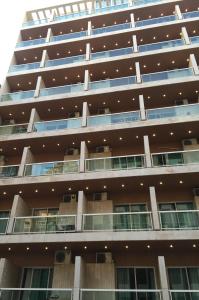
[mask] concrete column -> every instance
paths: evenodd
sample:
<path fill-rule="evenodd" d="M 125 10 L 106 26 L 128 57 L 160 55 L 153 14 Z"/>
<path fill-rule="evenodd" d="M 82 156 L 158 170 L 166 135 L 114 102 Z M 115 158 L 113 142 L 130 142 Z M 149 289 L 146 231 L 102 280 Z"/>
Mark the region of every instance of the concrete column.
<path fill-rule="evenodd" d="M 154 228 L 154 230 L 160 230 L 160 221 L 159 217 L 158 208 L 157 202 L 156 195 L 155 187 L 151 186 L 149 187 L 150 199 L 150 203 L 151 207 L 152 217 Z"/>
<path fill-rule="evenodd" d="M 160 287 L 162 291 L 162 300 L 170 300 L 169 291 L 169 286 L 167 277 L 167 273 L 166 268 L 164 256 L 158 256 L 158 263 L 159 273 L 160 283 Z"/>
<path fill-rule="evenodd" d="M 183 18 L 179 5 L 175 5 L 175 13 L 178 19 L 181 19 L 179 20 L 183 19 Z"/>
<path fill-rule="evenodd" d="M 48 28 L 46 39 L 46 43 L 49 43 L 51 39 L 52 35 L 53 37 L 52 29 L 50 28 Z"/>
<path fill-rule="evenodd" d="M 33 156 L 31 151 L 29 147 L 24 147 L 21 161 L 18 173 L 18 176 L 24 176 L 25 166 L 25 165 L 33 162 Z"/>
<path fill-rule="evenodd" d="M 78 256 L 76 256 L 75 259 L 75 264 L 74 281 L 73 298 L 73 300 L 80 300 L 80 289 L 83 288 L 84 282 L 83 283 L 84 278 L 85 268 L 84 263 L 82 257 Z"/>
<path fill-rule="evenodd" d="M 77 215 L 77 231 L 82 231 L 83 229 L 83 214 L 86 213 L 86 198 L 84 192 L 85 191 L 79 191 L 78 194 L 78 198 Z"/>
<path fill-rule="evenodd" d="M 49 58 L 47 50 L 43 50 L 42 54 L 42 58 L 40 64 L 40 68 L 46 67 L 45 66 L 45 64 L 48 59 L 49 61 Z"/>
<path fill-rule="evenodd" d="M 87 34 L 88 36 L 92 35 L 92 25 L 91 21 L 88 21 L 88 25 Z"/>
<path fill-rule="evenodd" d="M 137 62 L 135 63 L 136 75 L 137 83 L 141 83 L 142 81 L 141 77 L 140 66 L 139 62 Z"/>
<path fill-rule="evenodd" d="M 35 108 L 32 108 L 29 121 L 28 126 L 27 132 L 29 133 L 33 131 L 34 124 L 35 122 L 39 122 L 40 120 L 40 119 L 39 115 Z"/>
<path fill-rule="evenodd" d="M 194 201 L 196 209 L 197 210 L 199 210 L 199 196 L 194 196 Z"/>
<path fill-rule="evenodd" d="M 11 263 L 11 261 L 5 258 L 1 258 L 0 261 L 0 288 L 15 288 L 19 287 L 20 281 L 20 268 Z"/>
<path fill-rule="evenodd" d="M 136 35 L 134 35 L 132 36 L 133 46 L 133 52 L 138 52 L 137 38 Z"/>
<path fill-rule="evenodd" d="M 191 69 L 192 67 L 195 75 L 199 75 L 199 70 L 197 62 L 194 54 L 190 54 L 189 59 L 189 66 Z"/>
<path fill-rule="evenodd" d="M 35 98 L 39 97 L 40 89 L 45 88 L 45 85 L 43 80 L 41 76 L 38 76 L 37 83 L 36 82 L 36 87 L 34 95 L 34 99 Z"/>
<path fill-rule="evenodd" d="M 90 114 L 88 104 L 87 102 L 83 102 L 82 118 L 82 122 L 81 126 L 84 127 L 88 126 L 87 125 L 87 118 Z"/>
<path fill-rule="evenodd" d="M 145 108 L 144 99 L 143 95 L 139 95 L 139 102 L 140 112 L 141 120 L 146 120 L 146 113 Z"/>
<path fill-rule="evenodd" d="M 149 139 L 147 135 L 145 135 L 144 138 L 144 151 L 146 159 L 146 167 L 150 167 L 148 168 L 152 167 L 151 158 L 150 148 L 149 143 Z"/>
<path fill-rule="evenodd" d="M 81 141 L 80 152 L 80 173 L 85 172 L 85 160 L 88 156 L 88 151 L 87 146 L 85 141 Z"/>
<path fill-rule="evenodd" d="M 86 46 L 86 61 L 89 61 L 90 60 L 91 52 L 91 48 L 90 43 L 87 43 Z"/>
<path fill-rule="evenodd" d="M 130 14 L 131 23 L 131 27 L 134 28 L 135 28 L 135 18 L 133 13 Z"/>
<path fill-rule="evenodd" d="M 89 70 L 85 70 L 84 81 L 84 89 L 85 91 L 89 90 L 89 85 L 90 79 Z"/>
<path fill-rule="evenodd" d="M 31 210 L 30 209 L 25 202 L 20 196 L 21 195 L 16 195 L 14 196 L 14 200 L 12 206 L 12 207 L 8 224 L 7 233 L 7 234 L 11 234 L 13 230 L 14 222 L 14 218 L 17 217 L 21 217 L 30 215 Z"/>
<path fill-rule="evenodd" d="M 186 27 L 182 27 L 181 31 L 181 35 L 186 45 L 190 45 L 191 43 L 187 32 Z"/>

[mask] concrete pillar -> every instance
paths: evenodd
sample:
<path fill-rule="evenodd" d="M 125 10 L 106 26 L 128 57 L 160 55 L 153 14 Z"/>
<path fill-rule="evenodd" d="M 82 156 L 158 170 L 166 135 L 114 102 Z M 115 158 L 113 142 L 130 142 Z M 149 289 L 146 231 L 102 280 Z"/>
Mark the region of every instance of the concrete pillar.
<path fill-rule="evenodd" d="M 134 35 L 132 36 L 133 46 L 133 52 L 138 52 L 137 38 L 136 35 Z"/>
<path fill-rule="evenodd" d="M 46 67 L 45 66 L 45 64 L 48 59 L 49 61 L 49 58 L 47 50 L 43 50 L 42 54 L 42 58 L 40 64 L 40 68 Z"/>
<path fill-rule="evenodd" d="M 52 35 L 53 37 L 52 29 L 50 28 L 48 28 L 46 39 L 46 43 L 49 43 L 51 40 Z"/>
<path fill-rule="evenodd" d="M 199 68 L 194 54 L 190 54 L 189 59 L 189 66 L 191 69 L 192 67 L 195 75 L 199 75 Z"/>
<path fill-rule="evenodd" d="M 196 210 L 199 210 L 199 196 L 194 196 L 194 201 Z"/>
<path fill-rule="evenodd" d="M 87 146 L 85 141 L 81 141 L 80 152 L 80 173 L 85 172 L 85 160 L 88 156 L 88 151 Z"/>
<path fill-rule="evenodd" d="M 90 79 L 89 70 L 85 70 L 84 81 L 84 89 L 85 91 L 89 90 L 89 85 Z"/>
<path fill-rule="evenodd" d="M 84 282 L 83 283 L 84 278 L 85 268 L 84 263 L 82 257 L 78 256 L 76 256 L 75 259 L 75 264 L 74 281 L 73 298 L 73 300 L 80 300 L 80 289 L 83 288 Z"/>
<path fill-rule="evenodd" d="M 20 195 L 15 195 L 14 198 L 13 205 L 12 203 L 12 208 L 10 214 L 10 216 L 7 229 L 7 234 L 11 234 L 13 232 L 14 220 L 15 217 L 21 217 L 30 215 L 31 211 L 31 210 L 27 205 L 23 199 L 22 199 Z"/>
<path fill-rule="evenodd" d="M 155 187 L 151 186 L 149 188 L 150 198 L 150 202 L 152 215 L 152 219 L 154 228 L 154 230 L 160 230 L 160 222 L 158 208 L 156 196 Z"/>
<path fill-rule="evenodd" d="M 136 62 L 135 65 L 136 73 L 136 77 L 137 83 L 141 83 L 142 81 L 141 77 L 140 66 L 139 62 Z"/>
<path fill-rule="evenodd" d="M 45 88 L 45 85 L 43 80 L 41 76 L 38 76 L 37 83 L 36 82 L 36 87 L 34 95 L 34 99 L 35 98 L 39 97 L 40 89 Z"/>
<path fill-rule="evenodd" d="M 181 30 L 181 35 L 186 45 L 190 45 L 191 43 L 187 32 L 186 27 L 182 27 Z"/>
<path fill-rule="evenodd" d="M 83 102 L 82 118 L 82 122 L 81 126 L 84 127 L 88 126 L 87 125 L 87 118 L 90 114 L 88 104 L 87 102 Z"/>
<path fill-rule="evenodd" d="M 146 120 L 146 113 L 145 108 L 144 99 L 143 95 L 139 95 L 139 100 L 140 114 L 141 120 Z"/>
<path fill-rule="evenodd" d="M 88 21 L 88 25 L 87 34 L 88 36 L 92 35 L 92 25 L 91 21 Z"/>
<path fill-rule="evenodd" d="M 18 176 L 24 176 L 24 173 L 26 164 L 32 163 L 33 161 L 33 156 L 31 151 L 29 147 L 24 147 L 21 161 L 18 173 Z"/>
<path fill-rule="evenodd" d="M 145 135 L 144 138 L 144 151 L 146 159 L 146 167 L 152 167 L 151 158 L 150 148 L 149 143 L 149 139 L 147 135 Z"/>
<path fill-rule="evenodd" d="M 90 43 L 87 43 L 86 46 L 86 61 L 89 61 L 91 56 L 91 48 Z"/>
<path fill-rule="evenodd" d="M 181 19 L 179 20 L 183 19 L 183 18 L 179 5 L 175 5 L 175 13 L 178 19 Z"/>
<path fill-rule="evenodd" d="M 35 122 L 39 122 L 40 120 L 40 119 L 39 115 L 35 108 L 32 108 L 29 121 L 28 126 L 27 132 L 29 133 L 33 131 L 34 124 Z"/>
<path fill-rule="evenodd" d="M 13 264 L 12 263 L 11 261 L 5 258 L 1 258 L 0 261 L 0 288 L 15 288 L 19 287 L 20 281 L 20 273 L 21 269 Z"/>
<path fill-rule="evenodd" d="M 79 191 L 78 194 L 78 198 L 77 215 L 77 231 L 82 231 L 83 229 L 83 214 L 86 213 L 86 198 L 84 192 L 85 191 Z"/>
<path fill-rule="evenodd" d="M 159 273 L 160 283 L 160 287 L 162 291 L 162 300 L 170 300 L 169 291 L 169 286 L 167 277 L 167 273 L 166 268 L 164 256 L 158 256 L 158 263 Z"/>
<path fill-rule="evenodd" d="M 134 28 L 135 28 L 135 18 L 133 13 L 130 14 L 131 23 L 131 27 Z"/>

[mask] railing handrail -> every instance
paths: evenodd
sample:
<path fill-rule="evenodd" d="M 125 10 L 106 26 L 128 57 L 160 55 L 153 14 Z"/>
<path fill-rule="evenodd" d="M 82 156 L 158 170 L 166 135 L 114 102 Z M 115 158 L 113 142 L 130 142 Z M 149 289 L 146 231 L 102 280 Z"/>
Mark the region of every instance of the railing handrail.
<path fill-rule="evenodd" d="M 15 165 L 0 165 L 0 168 L 13 167 L 19 167 L 21 165 L 19 164 Z"/>
<path fill-rule="evenodd" d="M 130 215 L 145 214 L 150 215 L 153 213 L 150 211 L 140 211 L 136 212 L 129 212 L 113 213 L 91 213 L 83 214 L 83 218 L 85 216 L 101 216 L 108 215 L 106 216 L 117 215 Z"/>
<path fill-rule="evenodd" d="M 151 152 L 151 156 L 158 155 L 172 154 L 179 153 L 183 153 L 181 154 L 186 153 L 199 152 L 199 149 L 194 149 L 192 150 L 182 150 L 176 151 L 166 152 L 152 153 Z"/>
<path fill-rule="evenodd" d="M 187 67 L 189 68 L 183 68 L 168 70 L 161 71 L 157 72 L 149 73 L 140 74 L 143 76 L 155 74 L 161 74 L 166 73 L 177 72 L 187 70 L 193 70 L 193 68 L 191 67 Z"/>
<path fill-rule="evenodd" d="M 80 120 L 83 118 L 81 117 L 76 117 L 78 118 L 74 118 L 60 119 L 52 120 L 48 121 L 50 120 L 46 121 L 42 121 L 34 122 L 34 124 L 41 124 L 45 123 L 60 122 L 65 121 L 76 120 Z"/>
<path fill-rule="evenodd" d="M 168 211 L 159 210 L 158 212 L 159 214 L 166 213 L 185 213 L 188 212 L 186 213 L 192 212 L 190 213 L 195 212 L 199 213 L 199 210 L 166 210 Z"/>
<path fill-rule="evenodd" d="M 132 113 L 140 113 L 140 110 L 135 110 L 137 111 L 132 111 L 120 112 L 116 113 L 102 114 L 92 115 L 87 117 L 89 120 L 89 118 L 102 117 L 107 116 L 118 115 Z"/>
<path fill-rule="evenodd" d="M 68 56 L 63 58 L 59 58 L 48 60 L 44 63 L 55 61 L 59 61 L 63 60 L 77 57 L 86 56 L 86 54 L 81 54 L 80 55 Z"/>
<path fill-rule="evenodd" d="M 0 221 L 3 220 L 9 220 L 11 218 L 9 217 L 2 217 L 4 218 L 0 217 Z"/>
<path fill-rule="evenodd" d="M 136 155 L 132 154 L 134 155 L 119 156 L 104 157 L 89 158 L 85 159 L 87 161 L 96 160 L 105 159 L 120 158 L 136 157 L 142 156 L 140 157 L 145 157 L 145 154 L 134 154 Z"/>
<path fill-rule="evenodd" d="M 45 218 L 43 219 L 52 218 L 57 218 L 70 217 L 74 217 L 76 220 L 77 215 L 71 214 L 73 215 L 57 215 L 41 216 L 28 216 L 18 217 L 14 217 L 15 220 L 22 219 L 35 219 L 39 218 L 40 219 Z"/>
<path fill-rule="evenodd" d="M 47 164 L 62 163 L 75 162 L 79 162 L 78 158 L 77 160 L 72 160 L 58 161 L 43 162 L 36 163 L 26 164 L 25 165 L 25 166 L 40 165 Z"/>
<path fill-rule="evenodd" d="M 191 290 L 167 290 L 171 293 L 174 292 L 177 293 L 175 292 L 183 293 L 181 292 L 186 293 L 191 293 L 191 292 L 195 293 L 195 292 L 199 293 L 199 290 L 193 290 L 189 289 Z"/>
<path fill-rule="evenodd" d="M 26 290 L 31 291 L 70 291 L 74 290 L 71 288 L 0 288 L 0 292 L 1 290 L 8 291 L 28 291 Z"/>
<path fill-rule="evenodd" d="M 110 292 L 157 292 L 159 293 L 163 291 L 160 289 L 88 289 L 84 288 L 79 290 L 82 292 L 85 291 L 103 291 L 107 292 L 105 291 Z"/>
<path fill-rule="evenodd" d="M 20 124 L 10 124 L 4 125 L 0 125 L 0 128 L 11 127 L 24 126 L 28 125 L 30 123 L 22 123 Z"/>
<path fill-rule="evenodd" d="M 179 105 L 171 106 L 161 107 L 149 109 L 146 109 L 146 112 L 156 110 L 171 109 L 179 108 L 180 109 L 181 107 L 185 107 L 196 106 L 194 105 L 199 106 L 199 101 L 198 103 L 194 103 Z"/>

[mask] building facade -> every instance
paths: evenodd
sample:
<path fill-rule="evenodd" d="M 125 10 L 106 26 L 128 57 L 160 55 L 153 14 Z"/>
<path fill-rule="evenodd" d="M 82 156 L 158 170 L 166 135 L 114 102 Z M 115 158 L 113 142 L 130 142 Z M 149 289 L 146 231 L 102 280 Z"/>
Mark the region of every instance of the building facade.
<path fill-rule="evenodd" d="M 0 299 L 5 300 L 72 300 L 199 300 L 199 100 L 199 0 L 97 0 L 75 2 L 28 12 L 22 25 L 16 46 L 6 78 L 1 90 L 0 103 L 0 196 Z"/>

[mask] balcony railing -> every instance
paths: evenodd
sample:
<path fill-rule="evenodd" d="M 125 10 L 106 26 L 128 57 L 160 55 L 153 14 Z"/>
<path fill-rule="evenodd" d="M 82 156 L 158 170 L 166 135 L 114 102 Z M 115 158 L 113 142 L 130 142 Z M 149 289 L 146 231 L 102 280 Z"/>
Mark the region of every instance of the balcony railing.
<path fill-rule="evenodd" d="M 182 14 L 184 19 L 191 18 L 198 18 L 199 16 L 199 11 L 190 11 L 192 12 L 187 12 Z"/>
<path fill-rule="evenodd" d="M 6 125 L 0 126 L 0 135 L 8 135 L 13 134 L 26 133 L 27 131 L 28 125 L 27 123 L 25 124 L 20 124 Z"/>
<path fill-rule="evenodd" d="M 26 71 L 30 70 L 37 69 L 40 67 L 40 62 L 35 62 L 33 63 L 23 64 L 15 65 L 11 65 L 9 69 L 9 73 L 14 72 L 19 72 Z"/>
<path fill-rule="evenodd" d="M 161 290 L 145 289 L 140 290 L 118 289 L 117 290 L 111 289 L 81 289 L 80 294 L 80 300 L 112 300 L 119 299 L 117 300 L 135 299 L 139 299 L 162 300 L 162 294 Z"/>
<path fill-rule="evenodd" d="M 142 75 L 142 80 L 143 82 L 147 82 L 163 80 L 167 80 L 179 78 L 184 77 L 189 77 L 194 75 L 193 69 L 191 68 L 186 68 L 184 69 L 178 69 L 167 71 L 153 73 L 145 74 Z"/>
<path fill-rule="evenodd" d="M 82 118 L 70 118 L 72 119 L 67 119 L 48 121 L 38 122 L 34 123 L 34 127 L 33 130 L 37 132 L 46 131 L 56 130 L 60 130 L 70 128 L 70 129 L 75 128 L 80 128 L 81 126 L 81 124 Z"/>
<path fill-rule="evenodd" d="M 0 299 L 4 300 L 19 299 L 35 299 L 39 300 L 42 299 L 46 299 L 50 300 L 57 299 L 72 300 L 72 289 L 58 289 L 52 288 L 54 289 L 48 288 L 50 289 L 38 288 L 0 288 Z"/>
<path fill-rule="evenodd" d="M 178 106 L 154 109 L 148 109 L 146 113 L 147 113 L 147 119 L 159 119 L 163 118 L 180 117 L 190 117 L 199 115 L 199 105 L 198 103 L 196 104 L 183 105 Z"/>
<path fill-rule="evenodd" d="M 135 84 L 136 82 L 136 76 L 128 76 L 130 77 L 125 77 L 110 79 L 103 80 L 90 82 L 89 86 L 91 90 L 92 89 L 95 89 L 108 88 L 120 86 Z"/>
<path fill-rule="evenodd" d="M 0 166 L 0 178 L 5 177 L 14 177 L 18 175 L 19 165 L 6 165 L 4 166 Z"/>
<path fill-rule="evenodd" d="M 170 297 L 170 299 L 173 300 L 195 300 L 199 299 L 199 290 L 171 290 L 169 291 Z"/>
<path fill-rule="evenodd" d="M 0 218 L 0 234 L 5 234 L 7 230 L 7 227 L 9 218 Z"/>
<path fill-rule="evenodd" d="M 79 170 L 79 160 L 70 160 L 66 161 L 60 161 L 50 162 L 40 163 L 26 164 L 24 174 L 24 176 L 33 176 L 52 175 L 57 175 L 71 173 L 77 173 Z"/>
<path fill-rule="evenodd" d="M 140 119 L 140 112 L 138 111 L 134 111 L 130 112 L 127 112 L 111 114 L 99 115 L 93 116 L 89 116 L 87 119 L 87 125 L 90 126 L 98 126 L 102 125 L 102 126 L 106 125 L 111 124 L 111 125 L 121 123 L 126 123 L 130 122 L 139 121 Z"/>
<path fill-rule="evenodd" d="M 54 42 L 58 41 L 71 39 L 75 39 L 86 36 L 87 35 L 87 31 L 82 31 L 80 32 L 76 32 L 65 34 L 54 36 L 51 37 L 50 42 Z"/>
<path fill-rule="evenodd" d="M 131 47 L 126 47 L 128 48 L 123 48 L 106 51 L 102 51 L 93 53 L 91 53 L 91 57 L 92 61 L 94 59 L 100 59 L 112 57 L 118 56 L 122 55 L 133 54 L 133 48 Z"/>
<path fill-rule="evenodd" d="M 83 230 L 86 231 L 133 231 L 152 230 L 153 228 L 151 214 L 151 212 L 128 212 L 124 213 L 110 213 L 88 214 L 84 214 L 83 217 Z"/>
<path fill-rule="evenodd" d="M 177 211 L 161 211 L 159 212 L 161 228 L 163 230 L 184 230 L 199 229 L 199 211 L 197 210 L 179 210 Z"/>
<path fill-rule="evenodd" d="M 21 234 L 28 233 L 55 233 L 72 232 L 76 230 L 76 215 L 56 215 L 52 216 L 40 216 L 22 217 L 18 217 L 14 219 L 13 233 Z"/>
<path fill-rule="evenodd" d="M 35 91 L 33 90 L 27 90 L 29 91 L 24 91 L 9 93 L 1 95 L 1 101 L 15 101 L 27 99 L 35 97 L 34 96 Z"/>
<path fill-rule="evenodd" d="M 78 56 L 65 57 L 65 58 L 50 60 L 46 61 L 45 66 L 46 67 L 58 66 L 61 65 L 74 63 L 79 62 L 81 62 L 85 60 L 85 55 L 76 55 Z"/>
<path fill-rule="evenodd" d="M 165 23 L 173 21 L 176 21 L 177 19 L 175 15 L 169 15 L 171 16 L 166 16 L 155 18 L 147 19 L 139 21 L 136 22 L 136 27 L 142 27 L 144 26 L 158 24 Z"/>
<path fill-rule="evenodd" d="M 167 152 L 163 153 L 153 153 L 152 155 L 152 159 L 153 167 L 168 166 L 178 166 L 190 164 L 195 164 L 199 163 L 199 150 L 188 150 L 186 151 Z"/>
<path fill-rule="evenodd" d="M 141 52 L 152 51 L 162 49 L 172 48 L 174 47 L 181 46 L 185 45 L 184 41 L 182 39 L 178 39 L 176 40 L 164 41 L 156 43 L 147 44 L 141 45 L 139 47 L 139 51 Z"/>
<path fill-rule="evenodd" d="M 103 33 L 107 33 L 115 31 L 118 31 L 126 29 L 130 29 L 131 27 L 131 23 L 121 23 L 123 24 L 119 24 L 111 26 L 102 27 L 94 29 L 92 29 L 92 34 L 95 35 L 101 34 Z"/>
<path fill-rule="evenodd" d="M 96 171 L 115 170 L 119 171 L 120 170 L 127 170 L 137 168 L 144 168 L 145 166 L 145 155 L 141 154 L 139 155 L 117 156 L 113 157 L 94 158 L 90 159 L 86 159 L 86 171 L 89 172 Z"/>
<path fill-rule="evenodd" d="M 37 39 L 29 40 L 18 42 L 16 46 L 17 48 L 22 47 L 26 47 L 31 46 L 38 45 L 46 43 L 46 38 L 41 38 Z"/>
<path fill-rule="evenodd" d="M 199 36 L 192 36 L 194 37 L 190 37 L 191 43 L 196 44 L 194 43 L 199 43 Z"/>
<path fill-rule="evenodd" d="M 75 92 L 79 92 L 83 91 L 84 87 L 84 83 L 77 83 L 79 84 L 74 84 L 70 85 L 60 86 L 49 88 L 45 88 L 40 90 L 40 96 L 49 96 L 58 94 L 71 93 Z"/>

